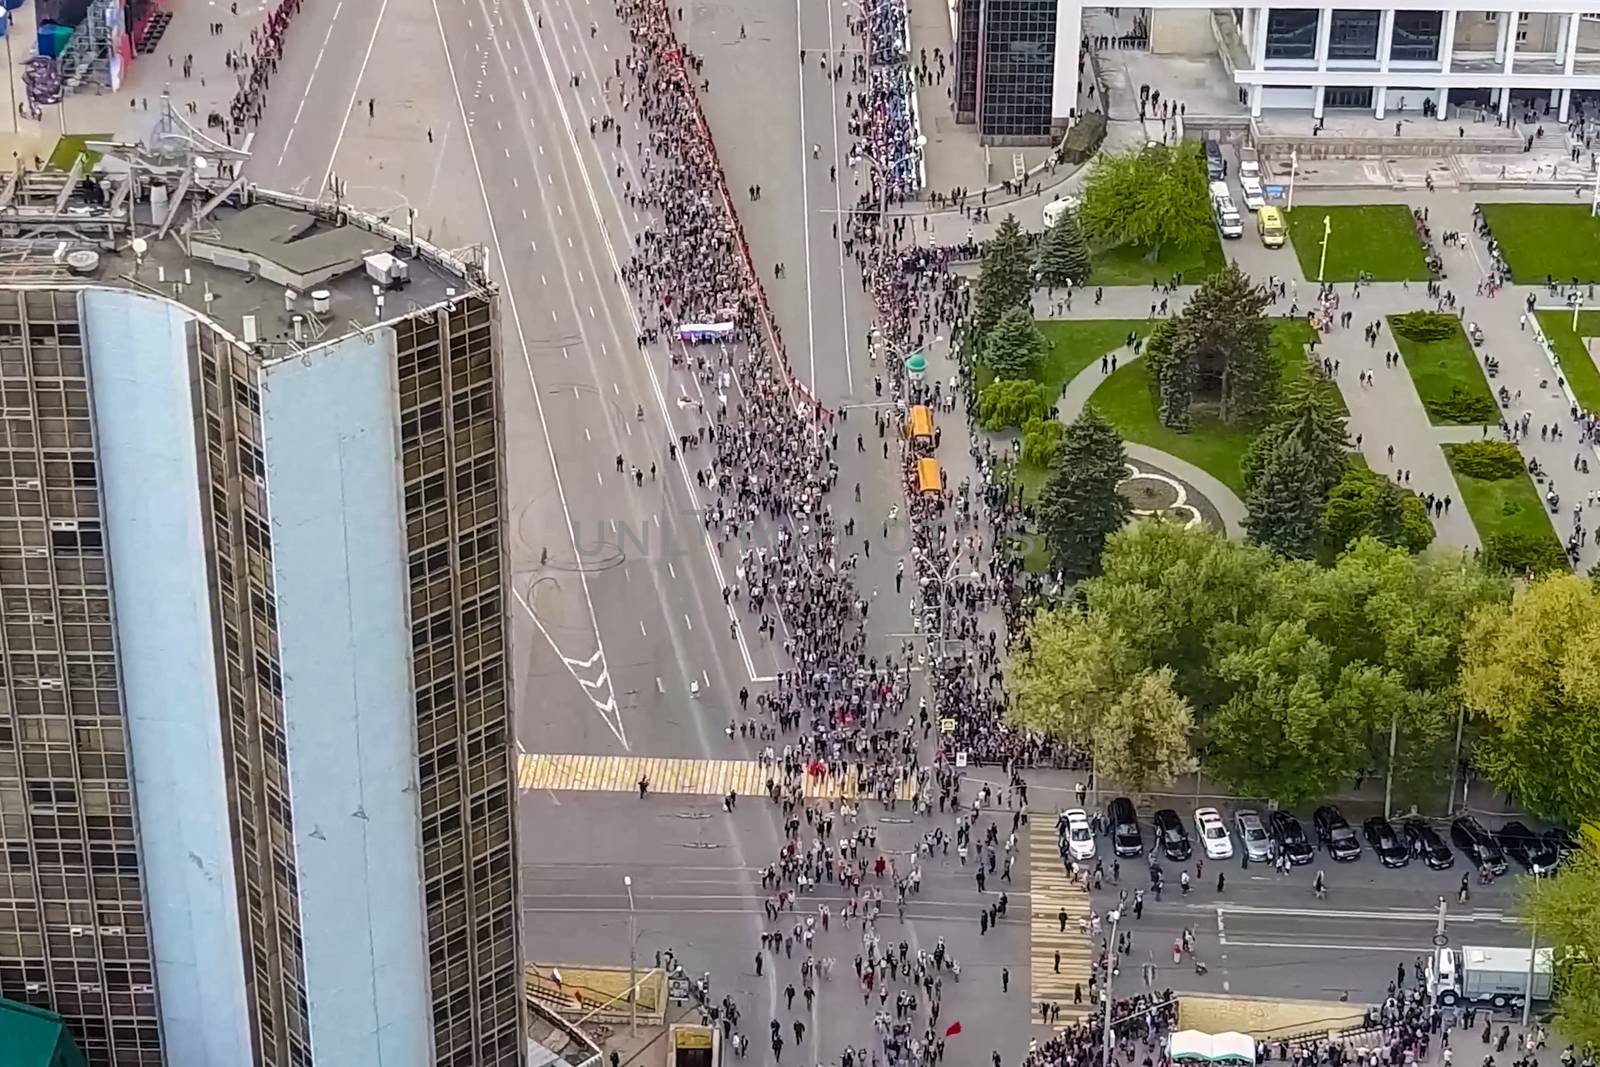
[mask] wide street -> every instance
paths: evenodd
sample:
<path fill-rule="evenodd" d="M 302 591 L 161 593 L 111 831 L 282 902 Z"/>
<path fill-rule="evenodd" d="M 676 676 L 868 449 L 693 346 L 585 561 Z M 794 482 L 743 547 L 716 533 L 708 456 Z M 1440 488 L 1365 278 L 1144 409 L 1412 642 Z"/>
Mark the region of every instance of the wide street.
<path fill-rule="evenodd" d="M 336 178 L 339 195 L 402 220 L 414 208 L 418 230 L 445 246 L 486 245 L 491 275 L 501 280 L 510 509 L 525 956 L 544 964 L 626 965 L 630 877 L 641 964 L 672 948 L 690 973 L 711 972 L 713 996 L 736 996 L 758 1061 L 773 1062 L 763 1038 L 767 1019 L 806 1022 L 803 1059 L 834 1063 L 844 1045 L 872 1045 L 872 1006 L 859 1003 L 852 961 L 861 948 L 860 928 L 828 932 L 816 948 L 841 967 L 809 1013 L 784 1009 L 784 986 L 799 982 L 795 960 L 753 967 L 764 897 L 759 876 L 784 840 L 778 808 L 746 792 L 733 813 L 722 810 L 722 783 L 760 783 L 757 742 L 727 733 L 743 689 L 760 694 L 789 662 L 731 611 L 720 592 L 738 579 L 738 558 L 719 554 L 704 528 L 694 452 L 669 458 L 667 443 L 708 423 L 722 390 L 675 364 L 660 344 L 640 349 L 634 296 L 616 274 L 647 221 L 628 205 L 627 190 L 641 187 L 637 107 L 622 108 L 615 63 L 628 52 L 627 30 L 609 7 L 566 0 L 309 0 L 290 32 L 285 62 L 246 171 L 253 180 L 314 195 Z M 868 352 L 869 302 L 833 227 L 868 180 L 844 167 L 847 78 L 832 82 L 799 49 L 825 50 L 848 67 L 847 4 L 685 4 L 680 35 L 705 60 L 703 101 L 732 187 L 762 186 L 761 200 L 735 199 L 797 373 L 826 406 L 850 413 L 840 424 L 838 514 L 873 530 L 901 499 L 897 464 L 884 460 L 871 421 L 880 369 Z M 1330 900 L 1314 901 L 1305 867 L 1288 879 L 1233 868 L 1220 895 L 1210 865 L 1192 897 L 1148 906 L 1116 989 L 1139 987 L 1138 961 L 1155 960 L 1158 986 L 1259 995 L 1380 999 L 1396 965 L 1427 949 L 1437 897 L 1449 896 L 1451 943 L 1517 944 L 1523 935 L 1506 921 L 1510 879 L 1458 909 L 1450 873 L 1381 871 L 1371 858 L 1333 872 Z M 924 859 L 925 877 L 901 924 L 887 901 L 881 937 L 929 950 L 940 937 L 964 967 L 960 983 L 946 980 L 940 1022 L 962 1021 L 963 1062 L 1022 1057 L 1040 997 L 1067 1002 L 1090 968 L 1088 939 L 1074 933 L 1077 917 L 1116 899 L 1068 890 L 1054 846 L 1054 795 L 1046 793 L 1021 839 L 1011 883 L 992 878 L 983 894 L 954 852 Z M 862 564 L 857 587 L 873 600 L 873 646 L 882 654 L 915 634 L 908 597 L 894 595 L 896 527 L 887 543 Z M 903 863 L 936 821 L 864 804 L 861 825 L 876 825 L 879 848 Z M 1172 969 L 1169 944 L 1186 927 L 1196 932 L 1208 975 Z M 966 468 L 964 435 L 951 417 L 942 452 L 956 481 Z M 996 929 L 980 935 L 979 915 L 1002 889 L 1010 909 Z M 538 756 L 603 757 L 555 771 Z M 802 903 L 841 911 L 837 886 Z M 1006 839 L 1013 816 L 1002 804 L 986 813 Z M 619 122 L 617 136 L 589 131 L 605 115 Z M 661 757 L 727 763 L 667 767 Z M 1062 936 L 1055 915 L 1070 905 L 1071 924 Z M 649 798 L 634 791 L 639 775 L 652 779 Z M 1123 884 L 1145 884 L 1141 872 L 1123 869 Z"/>

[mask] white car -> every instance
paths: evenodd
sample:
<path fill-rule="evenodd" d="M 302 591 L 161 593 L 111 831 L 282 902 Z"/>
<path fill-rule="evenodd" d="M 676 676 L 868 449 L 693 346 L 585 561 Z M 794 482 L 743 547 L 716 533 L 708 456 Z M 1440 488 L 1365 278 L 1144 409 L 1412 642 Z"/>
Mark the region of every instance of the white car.
<path fill-rule="evenodd" d="M 1259 211 L 1266 204 L 1261 183 L 1258 179 L 1247 176 L 1241 176 L 1240 183 L 1244 205 L 1251 212 Z"/>
<path fill-rule="evenodd" d="M 1194 822 L 1197 834 L 1208 859 L 1227 859 L 1233 856 L 1233 845 L 1227 827 L 1217 810 L 1211 807 L 1202 807 L 1194 811 Z"/>
<path fill-rule="evenodd" d="M 1065 824 L 1062 838 L 1066 854 L 1071 860 L 1082 861 L 1093 859 L 1096 853 L 1096 844 L 1088 815 L 1084 809 L 1069 809 L 1064 814 Z"/>

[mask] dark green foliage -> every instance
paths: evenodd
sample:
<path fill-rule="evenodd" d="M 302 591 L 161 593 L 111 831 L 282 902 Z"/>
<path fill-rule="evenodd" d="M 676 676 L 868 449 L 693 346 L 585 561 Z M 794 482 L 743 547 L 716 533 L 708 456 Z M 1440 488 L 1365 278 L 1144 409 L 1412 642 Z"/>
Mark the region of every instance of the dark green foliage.
<path fill-rule="evenodd" d="M 1515 532 L 1493 534 L 1486 541 L 1483 558 L 1485 565 L 1493 570 L 1502 571 L 1515 576 L 1530 571 L 1536 575 L 1566 569 L 1568 565 L 1567 557 L 1553 534 L 1540 536 Z"/>
<path fill-rule="evenodd" d="M 1289 558 L 1309 558 L 1316 552 L 1325 497 L 1317 489 L 1321 476 L 1315 459 L 1294 436 L 1286 436 L 1262 459 L 1246 498 L 1247 513 L 1245 527 L 1255 541 Z"/>
<path fill-rule="evenodd" d="M 1023 426 L 1023 441 L 1021 455 L 1023 462 L 1038 468 L 1049 468 L 1056 462 L 1065 429 L 1064 425 L 1056 419 L 1043 419 L 1035 418 L 1027 421 Z"/>
<path fill-rule="evenodd" d="M 1162 145 L 1121 153 L 1101 153 L 1093 163 L 1082 189 L 1079 221 L 1086 236 L 1100 246 L 1130 245 L 1150 249 L 1152 260 L 1164 244 L 1191 250 L 1212 239 L 1214 233 L 1199 142 L 1189 141 L 1170 147 Z"/>
<path fill-rule="evenodd" d="M 1276 398 L 1277 368 L 1270 351 L 1270 324 L 1263 315 L 1268 302 L 1265 292 L 1253 284 L 1233 262 L 1200 285 L 1178 318 L 1173 348 L 1174 358 L 1186 359 L 1192 366 L 1194 394 L 1217 401 L 1219 421 L 1226 423 L 1247 422 L 1266 414 Z"/>
<path fill-rule="evenodd" d="M 1184 433 L 1191 428 L 1190 408 L 1193 397 L 1195 370 L 1193 361 L 1176 353 L 1174 347 L 1177 336 L 1177 323 L 1173 318 L 1158 321 L 1144 341 L 1141 352 L 1149 368 L 1148 376 L 1155 392 L 1154 402 L 1161 425 Z"/>
<path fill-rule="evenodd" d="M 1046 231 L 1041 242 L 1037 266 L 1039 281 L 1048 286 L 1084 285 L 1087 281 L 1091 270 L 1090 252 L 1073 210 L 1067 209 L 1062 211 L 1055 224 Z"/>
<path fill-rule="evenodd" d="M 1053 570 L 1068 580 L 1078 580 L 1098 573 L 1106 539 L 1128 522 L 1131 507 L 1116 489 L 1126 475 L 1126 459 L 1121 436 L 1090 404 L 1064 432 L 1052 475 L 1039 497 L 1038 508 L 1040 526 L 1050 550 Z"/>
<path fill-rule="evenodd" d="M 1346 464 L 1343 475 L 1330 491 L 1322 514 L 1322 544 L 1324 555 L 1331 557 L 1341 554 L 1357 539 L 1370 535 L 1386 545 L 1401 547 L 1412 553 L 1420 551 L 1434 540 L 1435 531 L 1426 506 L 1417 494 L 1359 464 L 1351 462 Z"/>
<path fill-rule="evenodd" d="M 1009 214 L 983 248 L 980 274 L 975 285 L 970 326 L 973 339 L 981 343 L 987 333 L 1008 309 L 1030 304 L 1033 287 L 1031 256 L 1027 237 L 1014 217 Z"/>
<path fill-rule="evenodd" d="M 1489 481 L 1522 477 L 1525 467 L 1521 452 L 1515 444 L 1501 440 L 1480 440 L 1457 445 L 1450 451 L 1453 464 L 1458 471 L 1469 476 Z"/>
<path fill-rule="evenodd" d="M 1045 345 L 1044 339 L 1037 329 L 1029 309 L 1021 305 L 1007 310 L 987 333 L 983 343 L 983 361 L 992 371 L 996 379 L 1028 379 L 1037 377 L 1040 361 Z"/>
<path fill-rule="evenodd" d="M 1491 424 L 1499 420 L 1499 410 L 1491 397 L 1469 391 L 1456 384 L 1445 398 L 1429 401 L 1424 405 L 1436 423 L 1468 425 L 1477 424 Z"/>
<path fill-rule="evenodd" d="M 1271 455 L 1287 441 L 1294 440 L 1308 456 L 1313 483 L 1309 488 L 1320 499 L 1325 499 L 1328 492 L 1344 473 L 1351 445 L 1346 426 L 1347 418 L 1331 385 L 1316 374 L 1290 384 L 1273 411 L 1273 421 L 1252 442 L 1241 464 L 1247 492 L 1252 490 L 1255 480 Z"/>
<path fill-rule="evenodd" d="M 1050 417 L 1053 397 L 1046 387 L 1036 382 L 1023 380 L 997 380 L 984 387 L 978 397 L 978 413 L 980 425 L 986 430 L 997 431 L 1010 426 L 1021 427 L 1031 419 Z"/>
<path fill-rule="evenodd" d="M 1445 340 L 1455 336 L 1461 331 L 1458 319 L 1453 315 L 1422 311 L 1413 311 L 1389 316 L 1390 329 L 1397 335 L 1413 341 L 1424 342 Z"/>

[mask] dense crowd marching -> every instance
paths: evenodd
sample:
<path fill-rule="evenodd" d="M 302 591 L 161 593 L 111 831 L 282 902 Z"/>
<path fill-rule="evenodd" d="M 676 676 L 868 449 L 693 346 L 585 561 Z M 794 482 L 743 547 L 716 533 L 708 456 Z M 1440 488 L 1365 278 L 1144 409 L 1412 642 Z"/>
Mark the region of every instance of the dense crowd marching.
<path fill-rule="evenodd" d="M 230 50 L 226 57 L 227 66 L 235 75 L 237 89 L 230 103 L 225 128 L 230 138 L 243 136 L 247 126 L 259 122 L 265 107 L 267 93 L 282 56 L 285 33 L 290 22 L 300 10 L 304 0 L 278 0 L 262 24 L 251 31 L 249 49 Z M 214 113 L 207 119 L 210 126 L 224 126 L 223 117 Z"/>

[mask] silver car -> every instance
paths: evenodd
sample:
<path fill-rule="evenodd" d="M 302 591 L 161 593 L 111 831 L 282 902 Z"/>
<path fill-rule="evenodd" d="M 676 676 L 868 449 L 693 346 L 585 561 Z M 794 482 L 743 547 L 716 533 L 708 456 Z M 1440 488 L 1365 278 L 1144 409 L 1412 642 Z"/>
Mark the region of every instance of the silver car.
<path fill-rule="evenodd" d="M 1256 811 L 1249 809 L 1236 811 L 1235 818 L 1236 831 L 1242 847 L 1251 861 L 1269 862 L 1275 857 L 1273 843 Z"/>

